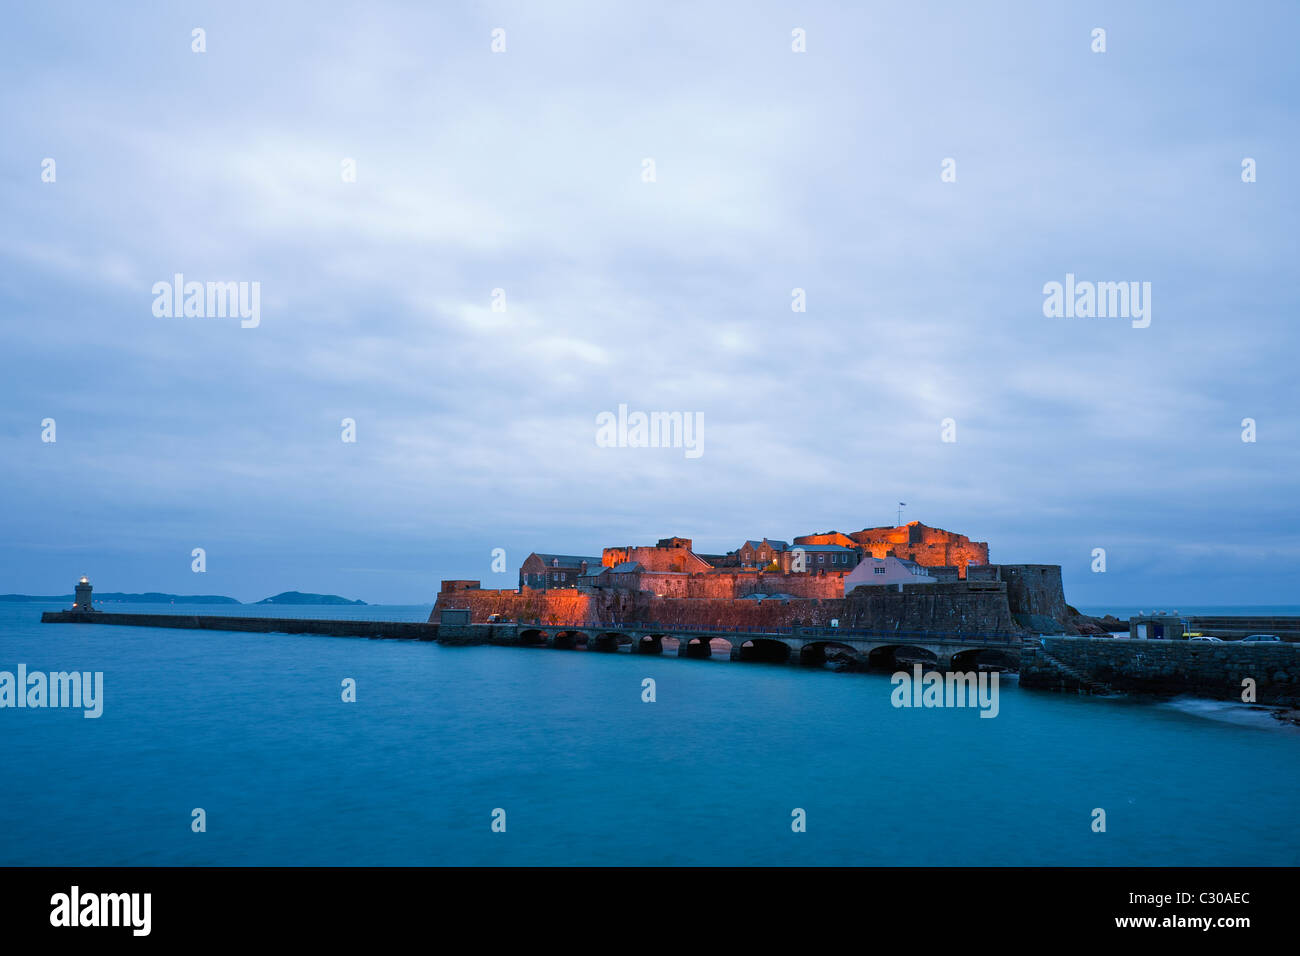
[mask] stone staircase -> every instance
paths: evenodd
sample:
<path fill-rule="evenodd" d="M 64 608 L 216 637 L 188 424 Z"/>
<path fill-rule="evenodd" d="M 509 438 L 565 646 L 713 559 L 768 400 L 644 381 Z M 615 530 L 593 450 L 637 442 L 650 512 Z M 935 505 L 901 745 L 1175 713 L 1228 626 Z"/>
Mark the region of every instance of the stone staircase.
<path fill-rule="evenodd" d="M 1048 663 L 1058 671 L 1076 682 L 1079 686 L 1079 693 L 1091 695 L 1107 695 L 1113 693 L 1113 689 L 1108 685 L 1092 678 L 1078 669 L 1059 660 L 1047 652 L 1044 644 L 1040 640 L 1031 638 L 1026 640 L 1026 644 L 1032 646 L 1037 656 Z"/>

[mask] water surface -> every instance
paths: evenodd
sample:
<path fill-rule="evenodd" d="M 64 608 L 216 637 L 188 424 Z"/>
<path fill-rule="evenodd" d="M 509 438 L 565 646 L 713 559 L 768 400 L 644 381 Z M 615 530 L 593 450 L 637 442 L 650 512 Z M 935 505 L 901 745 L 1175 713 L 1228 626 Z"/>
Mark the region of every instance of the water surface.
<path fill-rule="evenodd" d="M 103 670 L 105 711 L 97 721 L 66 710 L 0 709 L 0 864 L 287 865 L 411 864 L 1294 865 L 1300 863 L 1294 825 L 1300 805 L 1300 736 L 1236 707 L 1135 703 L 1031 691 L 1003 681 L 998 717 L 983 720 L 974 709 L 894 709 L 888 675 L 845 675 L 786 666 L 494 647 L 450 648 L 420 642 L 38 623 L 42 605 L 0 605 L 0 670 Z M 184 612 L 424 620 L 429 607 L 186 607 Z M 207 810 L 207 833 L 191 833 L 191 810 Z M 358 701 L 341 702 L 340 682 L 356 679 Z M 807 833 L 791 832 L 793 809 L 807 811 Z M 641 702 L 644 677 L 656 680 L 657 702 Z M 1106 833 L 1091 831 L 1093 808 L 1106 810 Z M 506 833 L 490 831 L 495 808 L 506 810 Z M 168 605 L 111 608 L 170 614 Z"/>

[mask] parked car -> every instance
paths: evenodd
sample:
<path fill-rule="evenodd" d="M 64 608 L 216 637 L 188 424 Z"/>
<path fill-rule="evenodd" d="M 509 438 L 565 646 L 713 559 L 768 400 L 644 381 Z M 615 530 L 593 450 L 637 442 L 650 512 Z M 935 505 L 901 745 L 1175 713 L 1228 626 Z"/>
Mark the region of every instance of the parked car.
<path fill-rule="evenodd" d="M 1198 634 L 1189 638 L 1192 641 L 1205 642 L 1224 643 L 1221 639 L 1216 637 L 1203 635 Z"/>
<path fill-rule="evenodd" d="M 1268 634 L 1254 634 L 1244 637 L 1243 642 L 1281 642 L 1280 636 Z"/>

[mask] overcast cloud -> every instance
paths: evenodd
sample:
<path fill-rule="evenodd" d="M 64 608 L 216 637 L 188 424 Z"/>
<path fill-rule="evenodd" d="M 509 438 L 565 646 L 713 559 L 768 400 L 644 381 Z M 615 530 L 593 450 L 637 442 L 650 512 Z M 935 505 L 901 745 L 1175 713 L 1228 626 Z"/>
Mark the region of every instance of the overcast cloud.
<path fill-rule="evenodd" d="M 897 512 L 989 542 L 994 561 L 1060 563 L 1075 605 L 1294 603 L 1300 554 L 1296 500 L 1297 11 L 1294 5 L 968 4 L 436 4 L 362 4 L 343 16 L 309 3 L 11 6 L 0 39 L 0 396 L 0 592 L 62 593 L 84 572 L 102 589 L 223 593 L 251 601 L 285 589 L 333 592 L 374 602 L 431 602 L 440 578 L 470 577 L 509 587 L 530 550 L 583 554 L 675 534 L 694 538 L 697 551 L 729 551 L 746 538 L 891 524 Z M 595 416 L 619 407 L 704 413 L 704 452 L 596 447 Z M 180 272 L 188 279 L 261 282 L 261 321 L 154 317 L 152 286 Z M 1043 283 L 1078 279 L 1151 282 L 1151 322 L 1043 317 Z M 489 572 L 494 547 L 506 548 L 510 573 Z M 207 549 L 207 574 L 190 572 L 192 548 Z M 1107 573 L 1088 571 L 1095 547 L 1107 549 Z M 792 28 L 807 30 L 807 53 L 791 53 Z M 1257 160 L 1258 182 L 1241 182 L 1242 158 Z M 341 419 L 356 419 L 357 443 L 340 441 Z M 191 52 L 192 28 L 206 29 L 207 53 Z M 57 443 L 41 442 L 42 419 L 57 420 Z M 1107 29 L 1107 52 L 1089 50 L 1096 26 Z M 41 182 L 43 158 L 57 160 L 57 182 Z M 1257 420 L 1258 442 L 1240 440 L 1245 417 Z M 495 27 L 506 29 L 506 53 L 489 51 Z M 956 159 L 957 182 L 940 182 L 944 158 Z M 806 289 L 807 312 L 791 312 L 793 288 Z M 957 442 L 940 441 L 942 419 L 955 419 Z M 342 182 L 342 159 L 356 159 L 357 182 Z"/>

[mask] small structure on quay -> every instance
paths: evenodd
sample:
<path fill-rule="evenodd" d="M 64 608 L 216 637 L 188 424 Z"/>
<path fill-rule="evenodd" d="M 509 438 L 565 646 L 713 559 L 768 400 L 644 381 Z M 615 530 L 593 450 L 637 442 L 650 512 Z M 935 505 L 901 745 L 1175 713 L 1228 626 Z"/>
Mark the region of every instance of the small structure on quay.
<path fill-rule="evenodd" d="M 1129 617 L 1129 639 L 1170 640 L 1187 640 L 1188 633 L 1187 622 L 1176 613 L 1172 613 L 1163 612 L 1141 613 Z"/>
<path fill-rule="evenodd" d="M 95 611 L 92 597 L 93 587 L 84 574 L 75 586 L 73 610 L 79 612 L 90 612 Z"/>

